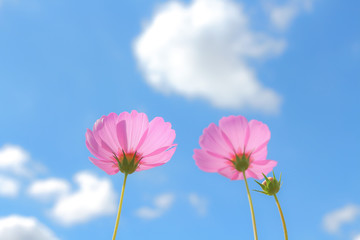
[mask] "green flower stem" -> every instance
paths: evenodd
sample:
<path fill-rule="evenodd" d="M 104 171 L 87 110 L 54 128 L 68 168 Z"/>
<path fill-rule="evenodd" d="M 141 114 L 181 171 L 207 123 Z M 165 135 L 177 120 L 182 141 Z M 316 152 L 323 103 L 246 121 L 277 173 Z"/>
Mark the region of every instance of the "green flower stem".
<path fill-rule="evenodd" d="M 277 197 L 275 193 L 274 196 L 277 206 L 279 210 L 279 211 L 282 221 L 284 232 L 285 240 L 288 240 L 288 235 L 285 221 L 283 213 L 281 208 Z"/>
<path fill-rule="evenodd" d="M 121 213 L 123 199 L 124 193 L 127 177 L 127 175 L 129 174 L 125 173 L 124 180 L 121 193 L 120 201 L 118 211 L 116 222 L 115 226 L 112 240 L 115 240 L 116 238 L 117 231 L 120 217 Z"/>
<path fill-rule="evenodd" d="M 254 235 L 254 240 L 258 240 L 256 224 L 255 219 L 254 211 L 251 197 L 247 181 L 245 173 L 245 171 L 243 171 L 243 176 L 244 178 L 247 191 L 248 198 L 251 211 L 252 220 Z"/>

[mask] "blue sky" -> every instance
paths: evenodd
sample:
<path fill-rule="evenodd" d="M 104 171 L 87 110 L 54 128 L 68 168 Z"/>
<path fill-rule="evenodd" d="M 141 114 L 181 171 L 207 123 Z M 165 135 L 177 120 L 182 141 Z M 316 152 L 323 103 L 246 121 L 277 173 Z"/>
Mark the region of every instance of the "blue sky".
<path fill-rule="evenodd" d="M 358 1 L 291 0 L 277 1 L 240 1 L 200 0 L 179 2 L 157 1 L 86 1 L 0 0 L 0 184 L 0 239 L 81 239 L 111 239 L 123 177 L 120 173 L 111 177 L 87 160 L 91 155 L 85 145 L 85 133 L 98 118 L 109 113 L 136 110 L 147 113 L 149 120 L 159 115 L 171 123 L 176 132 L 177 149 L 171 161 L 162 166 L 129 176 L 118 234 L 118 239 L 252 239 L 250 212 L 243 181 L 232 181 L 218 174 L 199 171 L 192 158 L 194 148 L 199 148 L 198 140 L 204 128 L 224 116 L 243 115 L 249 119 L 256 119 L 268 124 L 272 134 L 268 147 L 268 158 L 279 161 L 274 173 L 282 173 L 284 184 L 278 196 L 286 218 L 290 239 L 343 239 L 360 240 L 360 195 L 357 188 L 360 150 L 360 108 L 360 18 Z M 252 192 L 260 239 L 283 239 L 281 222 L 273 198 Z M 250 189 L 258 188 L 250 178 Z M 33 226 L 26 232 L 26 225 Z"/>

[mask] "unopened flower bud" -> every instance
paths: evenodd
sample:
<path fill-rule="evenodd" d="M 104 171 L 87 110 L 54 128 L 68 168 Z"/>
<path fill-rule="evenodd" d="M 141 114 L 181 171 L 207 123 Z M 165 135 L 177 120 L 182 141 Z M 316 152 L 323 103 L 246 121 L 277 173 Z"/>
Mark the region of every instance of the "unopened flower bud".
<path fill-rule="evenodd" d="M 265 180 L 261 183 L 260 184 L 257 180 L 256 182 L 261 186 L 262 190 L 263 191 L 258 191 L 259 192 L 268 195 L 274 195 L 279 192 L 281 185 L 281 177 L 280 175 L 280 180 L 278 181 L 275 176 L 274 171 L 273 174 L 274 177 L 267 177 L 263 174 L 265 178 Z M 254 190 L 256 191 L 258 190 Z"/>
<path fill-rule="evenodd" d="M 273 179 L 273 177 L 268 177 L 268 180 L 272 181 Z M 264 185 L 266 185 L 266 180 L 265 180 L 261 183 Z"/>

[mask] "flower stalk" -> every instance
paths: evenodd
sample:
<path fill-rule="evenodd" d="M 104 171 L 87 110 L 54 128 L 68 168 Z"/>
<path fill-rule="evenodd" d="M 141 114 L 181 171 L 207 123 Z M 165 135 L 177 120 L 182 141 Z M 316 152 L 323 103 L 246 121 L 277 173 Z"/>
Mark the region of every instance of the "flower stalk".
<path fill-rule="evenodd" d="M 284 231 L 284 234 L 285 240 L 288 240 L 288 235 L 285 221 L 284 217 L 280 204 L 276 195 L 276 193 L 278 193 L 280 189 L 282 184 L 281 181 L 281 173 L 280 175 L 280 179 L 278 180 L 276 179 L 275 174 L 273 171 L 273 177 L 267 177 L 264 173 L 263 175 L 265 179 L 266 180 L 262 182 L 264 183 L 259 183 L 259 182 L 255 180 L 255 182 L 259 184 L 262 189 L 262 191 L 254 190 L 256 191 L 265 194 L 265 195 L 274 196 L 276 202 L 281 218 Z"/>
<path fill-rule="evenodd" d="M 125 173 L 124 180 L 121 193 L 120 201 L 117 215 L 116 222 L 115 226 L 112 240 L 115 240 L 116 238 L 118 226 L 120 218 L 122 206 L 124 193 L 126 184 L 127 177 L 128 173 Z"/>
<path fill-rule="evenodd" d="M 282 210 L 280 206 L 280 204 L 276 195 L 275 193 L 274 196 L 279 212 L 282 220 L 282 221 L 284 232 L 284 234 L 285 240 L 288 240 L 288 235 L 285 221 L 284 216 Z"/>
<path fill-rule="evenodd" d="M 253 229 L 254 235 L 254 240 L 258 240 L 256 224 L 254 212 L 252 201 L 248 185 L 245 173 L 245 171 L 242 171 L 247 191 L 248 198 L 251 212 L 252 220 Z"/>

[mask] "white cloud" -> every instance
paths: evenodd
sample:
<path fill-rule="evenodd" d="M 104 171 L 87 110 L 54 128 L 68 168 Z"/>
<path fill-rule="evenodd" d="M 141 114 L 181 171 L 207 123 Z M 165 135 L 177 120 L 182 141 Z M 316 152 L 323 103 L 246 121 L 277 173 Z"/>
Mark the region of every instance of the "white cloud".
<path fill-rule="evenodd" d="M 44 171 L 45 169 L 41 164 L 31 161 L 29 153 L 21 147 L 16 145 L 7 144 L 0 148 L 0 171 L 9 173 L 14 174 L 20 176 L 31 177 L 36 173 Z"/>
<path fill-rule="evenodd" d="M 195 209 L 199 215 L 203 216 L 207 214 L 208 205 L 208 201 L 203 197 L 200 197 L 198 194 L 194 193 L 190 193 L 188 197 L 189 202 Z"/>
<path fill-rule="evenodd" d="M 16 197 L 19 193 L 20 186 L 19 182 L 11 178 L 0 176 L 0 196 L 11 197 Z"/>
<path fill-rule="evenodd" d="M 11 215 L 11 216 L 0 218 L 0 239 L 9 240 L 25 240 L 23 239 L 30 240 L 59 240 L 50 229 L 41 223 L 35 218 L 31 217 L 26 217 L 15 215 Z"/>
<path fill-rule="evenodd" d="M 174 194 L 170 193 L 164 193 L 166 194 L 157 195 L 159 196 L 155 197 L 153 202 L 154 206 L 155 207 L 142 207 L 137 210 L 136 213 L 137 216 L 143 219 L 154 219 L 159 217 L 163 215 L 172 205 L 175 199 L 175 198 Z"/>
<path fill-rule="evenodd" d="M 0 196 L 12 197 L 16 197 L 17 196 L 19 192 L 20 186 L 19 182 L 11 178 L 10 178 L 3 176 L 0 175 Z"/>
<path fill-rule="evenodd" d="M 59 197 L 54 206 L 50 211 L 50 216 L 63 225 L 72 225 L 86 222 L 98 217 L 112 214 L 116 212 L 117 198 L 111 182 L 108 178 L 100 178 L 88 172 L 80 172 L 75 175 L 74 180 L 79 187 L 78 190 L 71 193 L 65 194 Z"/>
<path fill-rule="evenodd" d="M 70 184 L 66 181 L 62 179 L 51 178 L 51 179 L 42 180 L 38 180 L 32 183 L 28 189 L 28 194 L 33 197 L 42 200 L 56 199 L 65 195 L 69 193 L 71 188 Z"/>
<path fill-rule="evenodd" d="M 357 235 L 352 239 L 355 240 L 360 240 L 360 234 L 358 235 Z"/>
<path fill-rule="evenodd" d="M 270 19 L 273 25 L 280 30 L 286 30 L 301 11 L 310 11 L 312 8 L 312 0 L 291 0 L 281 6 L 279 5 L 275 5 L 269 2 L 266 2 L 266 9 L 269 13 Z"/>
<path fill-rule="evenodd" d="M 219 108 L 236 109 L 250 108 L 266 112 L 278 112 L 281 102 L 281 97 L 273 90 L 262 85 L 257 78 L 255 71 L 251 66 L 250 62 L 261 60 L 281 54 L 284 50 L 286 44 L 284 40 L 274 38 L 262 32 L 256 32 L 251 29 L 248 17 L 245 13 L 241 4 L 226 0 L 194 0 L 191 4 L 187 5 L 177 2 L 170 2 L 163 5 L 157 12 L 134 43 L 134 51 L 143 72 L 148 83 L 157 90 L 164 93 L 175 93 L 190 98 L 203 98 Z"/>
<path fill-rule="evenodd" d="M 0 170 L 6 171 L 21 175 L 26 175 L 26 171 L 25 164 L 30 160 L 30 156 L 28 152 L 27 152 L 19 146 L 11 145 L 4 145 L 0 150 Z"/>
<path fill-rule="evenodd" d="M 353 222 L 359 215 L 360 217 L 360 207 L 355 205 L 347 205 L 342 208 L 329 213 L 324 217 L 323 222 L 324 229 L 328 232 L 333 234 L 339 232 L 340 229 L 342 225 Z"/>

